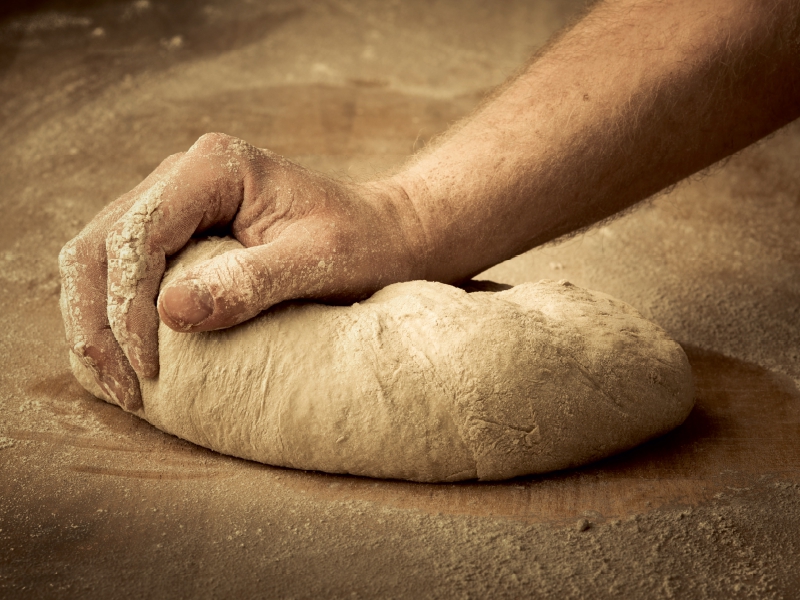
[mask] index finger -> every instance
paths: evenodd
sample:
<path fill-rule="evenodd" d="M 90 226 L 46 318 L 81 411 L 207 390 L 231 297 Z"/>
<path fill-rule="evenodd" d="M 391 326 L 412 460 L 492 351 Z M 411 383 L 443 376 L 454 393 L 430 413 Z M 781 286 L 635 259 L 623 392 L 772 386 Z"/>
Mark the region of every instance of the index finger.
<path fill-rule="evenodd" d="M 156 307 L 156 300 L 166 264 L 166 257 L 179 251 L 194 234 L 213 226 L 231 223 L 244 197 L 245 177 L 249 164 L 260 151 L 237 139 L 220 134 L 206 134 L 177 162 L 167 175 L 139 195 L 128 210 L 112 226 L 106 240 L 108 263 L 107 313 L 110 327 L 133 368 L 140 376 L 153 377 L 158 373 L 158 347 L 157 332 L 159 319 Z"/>

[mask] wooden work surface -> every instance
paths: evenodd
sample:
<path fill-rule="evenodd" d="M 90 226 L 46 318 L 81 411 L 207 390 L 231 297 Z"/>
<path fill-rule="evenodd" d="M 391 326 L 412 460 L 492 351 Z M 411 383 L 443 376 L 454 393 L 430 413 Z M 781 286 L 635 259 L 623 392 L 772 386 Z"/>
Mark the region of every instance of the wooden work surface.
<path fill-rule="evenodd" d="M 495 267 L 485 276 L 511 284 L 548 277 L 603 291 L 629 302 L 679 340 L 689 355 L 696 383 L 696 408 L 678 430 L 628 452 L 581 469 L 499 483 L 419 484 L 293 471 L 225 457 L 172 437 L 84 392 L 69 373 L 58 303 L 57 253 L 108 201 L 136 185 L 163 157 L 186 148 L 205 131 L 226 131 L 322 171 L 356 176 L 393 166 L 462 116 L 567 19 L 581 2 L 262 2 L 121 2 L 94 0 L 70 7 L 67 2 L 11 3 L 0 11 L 0 182 L 0 357 L 0 597 L 295 597 L 792 597 L 800 584 L 800 396 L 796 384 L 800 377 L 800 127 L 794 125 L 700 180 L 693 181 L 610 224 Z"/>
<path fill-rule="evenodd" d="M 276 485 L 324 501 L 364 500 L 381 505 L 429 512 L 512 518 L 532 522 L 572 522 L 587 514 L 598 520 L 625 517 L 657 508 L 698 505 L 727 490 L 750 487 L 773 477 L 800 483 L 800 395 L 788 379 L 745 363 L 706 351 L 688 350 L 696 385 L 696 405 L 686 422 L 671 433 L 622 454 L 579 469 L 545 475 L 490 483 L 427 484 L 336 475 L 271 467 L 220 455 L 161 432 L 141 420 L 93 398 L 81 388 L 68 371 L 35 384 L 27 391 L 38 405 L 22 410 L 17 423 L 6 423 L 5 436 L 20 444 L 33 461 L 50 455 L 54 477 L 77 478 L 90 487 L 109 485 L 111 481 L 143 484 L 149 480 L 175 481 L 175 496 L 184 487 L 202 489 L 208 480 L 243 479 L 255 474 L 264 485 Z M 39 428 L 27 414 L 47 413 L 53 416 L 61 428 Z M 67 416 L 89 411 L 100 423 L 92 428 L 71 423 Z M 2 493 L 13 493 L 7 478 Z"/>

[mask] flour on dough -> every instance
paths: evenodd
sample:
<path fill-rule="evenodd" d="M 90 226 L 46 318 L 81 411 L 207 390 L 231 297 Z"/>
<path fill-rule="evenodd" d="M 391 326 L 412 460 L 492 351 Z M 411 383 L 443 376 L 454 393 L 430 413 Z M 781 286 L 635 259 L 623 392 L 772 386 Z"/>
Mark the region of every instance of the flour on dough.
<path fill-rule="evenodd" d="M 302 302 L 284 304 L 232 329 L 196 334 L 176 333 L 161 323 L 159 333 L 160 377 L 141 381 L 144 406 L 137 414 L 162 430 L 220 452 L 273 465 L 330 472 L 420 481 L 495 480 L 577 466 L 626 450 L 680 425 L 694 405 L 690 364 L 680 346 L 631 307 L 604 294 L 545 279 L 498 292 L 468 292 L 444 284 L 417 281 L 388 286 L 364 302 L 345 307 Z M 165 283 L 189 265 L 241 246 L 230 238 L 194 242 L 173 261 L 165 277 Z M 88 390 L 103 396 L 76 360 L 72 368 Z"/>

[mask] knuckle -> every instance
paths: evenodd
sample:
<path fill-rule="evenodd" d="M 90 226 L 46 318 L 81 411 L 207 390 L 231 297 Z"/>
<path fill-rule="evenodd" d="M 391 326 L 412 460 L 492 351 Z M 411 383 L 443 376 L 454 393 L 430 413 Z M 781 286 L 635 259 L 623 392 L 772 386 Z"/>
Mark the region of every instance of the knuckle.
<path fill-rule="evenodd" d="M 78 238 L 76 237 L 66 243 L 59 252 L 58 259 L 59 266 L 63 277 L 64 270 L 69 268 L 75 261 L 77 257 Z"/>
<path fill-rule="evenodd" d="M 199 138 L 190 151 L 206 156 L 217 156 L 230 167 L 235 167 L 247 169 L 252 162 L 258 157 L 265 156 L 263 152 L 239 138 L 222 133 L 206 133 Z"/>
<path fill-rule="evenodd" d="M 252 292 L 251 298 L 258 304 L 262 304 L 270 294 L 272 287 L 272 279 L 268 268 L 263 265 L 258 265 L 253 261 L 247 259 L 245 254 L 234 255 L 235 267 L 233 275 L 235 277 L 234 282 L 238 281 L 243 283 L 243 290 Z"/>
<path fill-rule="evenodd" d="M 220 261 L 215 264 L 218 278 L 226 289 L 234 289 L 237 287 L 252 287 L 257 281 L 257 276 L 254 270 L 250 264 L 244 257 L 242 252 L 235 251 L 228 254 L 225 259 Z"/>
<path fill-rule="evenodd" d="M 59 268 L 62 278 L 70 274 L 74 274 L 79 265 L 87 264 L 92 261 L 101 261 L 105 259 L 103 255 L 98 256 L 97 242 L 91 238 L 93 237 L 85 232 L 81 233 L 66 243 L 59 253 L 58 260 Z"/>
<path fill-rule="evenodd" d="M 212 132 L 201 135 L 192 147 L 203 152 L 225 150 L 234 142 L 241 141 L 236 138 L 227 134 L 214 132 Z"/>
<path fill-rule="evenodd" d="M 255 308 L 261 309 L 269 300 L 272 296 L 272 278 L 267 265 L 258 265 L 253 261 L 248 259 L 245 251 L 232 251 L 210 262 L 206 267 L 215 283 L 212 294 L 216 297 L 226 297 L 231 304 L 243 311 Z"/>
<path fill-rule="evenodd" d="M 187 152 L 179 152 L 168 156 L 160 163 L 159 168 L 168 167 L 179 161 Z"/>

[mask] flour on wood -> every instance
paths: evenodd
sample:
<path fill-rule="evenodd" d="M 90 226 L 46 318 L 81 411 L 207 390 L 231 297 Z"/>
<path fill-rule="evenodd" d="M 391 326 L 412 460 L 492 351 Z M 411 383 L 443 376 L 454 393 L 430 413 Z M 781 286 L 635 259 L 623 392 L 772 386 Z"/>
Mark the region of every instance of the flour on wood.
<path fill-rule="evenodd" d="M 630 306 L 611 297 L 563 282 L 544 280 L 497 292 L 468 292 L 444 284 L 417 281 L 388 286 L 364 302 L 345 307 L 298 302 L 284 304 L 232 329 L 203 333 L 176 333 L 161 323 L 159 331 L 160 377 L 141 381 L 144 407 L 136 413 L 162 430 L 216 451 L 274 465 L 330 472 L 421 481 L 495 480 L 577 466 L 623 451 L 674 428 L 684 420 L 694 404 L 690 364 L 680 346 Z M 171 264 L 163 282 L 167 283 L 187 266 L 241 246 L 228 238 L 191 243 Z M 102 398 L 88 371 L 76 360 L 72 368 L 86 388 Z"/>

